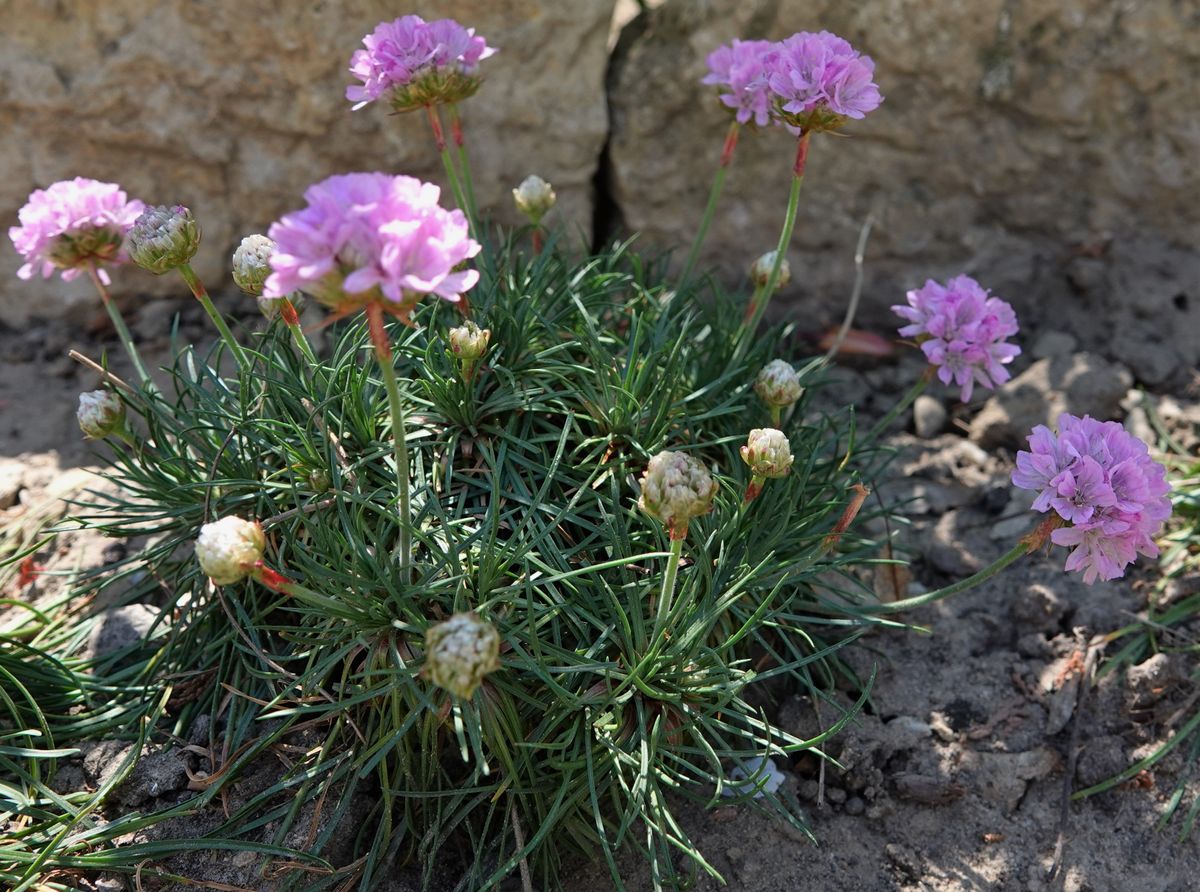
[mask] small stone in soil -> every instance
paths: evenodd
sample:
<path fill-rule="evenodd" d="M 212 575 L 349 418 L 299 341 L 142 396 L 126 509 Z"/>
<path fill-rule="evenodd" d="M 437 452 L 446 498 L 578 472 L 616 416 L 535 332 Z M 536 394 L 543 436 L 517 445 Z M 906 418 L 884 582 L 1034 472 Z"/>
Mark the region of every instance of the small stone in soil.
<path fill-rule="evenodd" d="M 925 439 L 929 439 L 940 434 L 945 427 L 948 417 L 947 411 L 939 399 L 923 394 L 916 398 L 913 408 L 914 416 L 914 429 L 918 437 Z"/>
<path fill-rule="evenodd" d="M 855 796 L 849 798 L 845 804 L 844 810 L 847 815 L 856 816 L 863 814 L 865 810 L 865 804 L 862 798 Z"/>
<path fill-rule="evenodd" d="M 1130 693 L 1130 704 L 1135 708 L 1142 708 L 1153 704 L 1164 697 L 1174 686 L 1185 680 L 1188 674 L 1173 655 L 1161 652 L 1128 670 L 1127 677 Z"/>
<path fill-rule="evenodd" d="M 1081 787 L 1089 787 L 1114 777 L 1129 766 L 1129 760 L 1126 755 L 1124 742 L 1121 737 L 1114 735 L 1106 735 L 1088 740 L 1080 754 L 1076 767 L 1076 779 Z"/>
<path fill-rule="evenodd" d="M 814 780 L 807 780 L 800 784 L 799 793 L 800 797 L 806 801 L 815 801 L 817 797 L 820 787 L 818 781 Z"/>
<path fill-rule="evenodd" d="M 847 799 L 847 795 L 846 791 L 838 787 L 831 786 L 826 788 L 826 799 L 831 803 L 835 805 L 843 804 Z"/>

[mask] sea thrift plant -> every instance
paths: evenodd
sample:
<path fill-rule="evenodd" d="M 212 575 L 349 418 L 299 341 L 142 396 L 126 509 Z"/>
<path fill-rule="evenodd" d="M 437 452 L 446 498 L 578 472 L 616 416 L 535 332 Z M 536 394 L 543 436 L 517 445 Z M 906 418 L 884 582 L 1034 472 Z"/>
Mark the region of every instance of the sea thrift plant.
<path fill-rule="evenodd" d="M 776 105 L 775 112 L 782 121 L 803 131 L 817 132 L 838 129 L 849 119 L 861 119 L 881 105 L 882 95 L 873 80 L 875 67 L 870 57 L 861 55 L 845 40 L 827 31 L 817 33 L 800 32 L 779 43 L 769 59 L 766 81 Z"/>
<path fill-rule="evenodd" d="M 1057 433 L 1039 424 L 1028 437 L 1030 450 L 1018 452 L 1012 480 L 1016 486 L 1039 493 L 1032 507 L 1042 513 L 1052 512 L 1063 525 L 1052 530 L 1051 542 L 1071 548 L 1065 570 L 1081 572 L 1085 583 L 1119 578 L 1139 554 L 1157 558 L 1158 550 L 1153 539 L 1172 512 L 1165 467 L 1152 458 L 1146 445 L 1115 422 L 1100 422 L 1088 416 L 1080 418 L 1064 412 L 1057 420 Z"/>
<path fill-rule="evenodd" d="M 125 436 L 125 405 L 117 395 L 107 389 L 80 393 L 77 414 L 77 421 L 82 432 L 88 439 L 101 439 L 112 434 Z"/>
<path fill-rule="evenodd" d="M 251 575 L 262 558 L 265 546 L 265 537 L 260 524 L 231 515 L 202 526 L 195 545 L 196 556 L 202 570 L 216 585 L 229 585 L 239 582 Z"/>
<path fill-rule="evenodd" d="M 1021 353 L 1020 347 L 1007 341 L 1019 332 L 1016 316 L 1009 303 L 992 296 L 971 277 L 961 274 L 943 285 L 930 279 L 922 288 L 907 292 L 908 305 L 893 305 L 892 310 L 910 323 L 898 329 L 901 337 L 915 338 L 943 384 L 955 383 L 960 389 L 960 397 L 965 402 L 970 400 L 975 384 L 991 390 L 1009 380 L 1010 375 L 1005 366 Z"/>
<path fill-rule="evenodd" d="M 264 284 L 264 298 L 282 298 L 296 291 L 305 292 L 341 315 L 373 304 L 406 321 L 421 298 L 431 294 L 452 303 L 478 282 L 479 273 L 472 269 L 458 270 L 459 265 L 478 254 L 481 245 L 469 237 L 466 219 L 461 210 L 447 210 L 439 204 L 440 188 L 412 177 L 375 173 L 357 173 L 333 176 L 305 190 L 306 208 L 286 215 L 270 227 L 269 236 L 276 244 L 269 261 L 273 271 Z"/>
<path fill-rule="evenodd" d="M 746 491 L 743 501 L 750 502 L 760 493 L 765 480 L 786 477 L 790 472 L 794 459 L 787 436 L 782 432 L 773 428 L 751 430 L 745 445 L 740 448 L 740 455 L 752 474 L 751 482 Z"/>
<path fill-rule="evenodd" d="M 785 360 L 774 359 L 760 370 L 755 379 L 753 389 L 759 398 L 768 408 L 775 424 L 779 424 L 782 411 L 791 407 L 799 400 L 804 390 L 799 376 L 793 366 Z"/>
<path fill-rule="evenodd" d="M 128 246 L 130 259 L 140 267 L 156 275 L 161 275 L 188 264 L 198 249 L 201 237 L 200 229 L 191 211 L 183 206 L 177 205 L 172 207 L 154 206 L 145 209 L 128 232 Z"/>
<path fill-rule="evenodd" d="M 496 628 L 473 613 L 461 613 L 430 627 L 425 634 L 425 649 L 424 670 L 432 682 L 457 697 L 470 699 L 488 674 L 501 668 L 499 657 L 500 636 Z"/>
<path fill-rule="evenodd" d="M 891 544 L 858 519 L 887 460 L 877 437 L 906 403 L 864 434 L 852 408 L 808 405 L 834 353 L 798 360 L 792 323 L 762 325 L 768 301 L 784 281 L 810 136 L 867 115 L 881 102 L 872 62 L 826 31 L 773 44 L 740 40 L 712 54 L 707 79 L 732 117 L 711 195 L 682 275 L 618 242 L 592 252 L 568 238 L 541 240 L 553 188 L 531 178 L 513 196 L 534 225 L 512 231 L 479 218 L 457 104 L 479 88 L 487 42 L 457 22 L 406 16 L 379 25 L 352 59 L 351 101 L 426 110 L 449 188 L 379 171 L 336 175 L 308 187 L 303 206 L 240 244 L 231 259 L 235 284 L 264 303 L 268 322 L 231 328 L 189 265 L 201 225 L 181 208 L 151 208 L 128 239 L 151 273 L 176 268 L 222 336 L 211 349 L 174 344 L 152 381 L 101 279 L 143 208 L 114 185 L 78 179 L 32 195 L 12 239 L 26 260 L 21 275 L 89 272 L 139 375 L 84 358 L 108 388 L 81 400 L 80 427 L 99 436 L 124 412 L 139 435 L 97 441 L 107 484 L 76 502 L 80 525 L 132 543 L 125 556 L 75 579 L 61 610 L 42 597 L 13 637 L 0 630 L 0 670 L 18 696 L 0 699 L 0 728 L 22 729 L 0 753 L 0 789 L 21 806 L 19 831 L 0 844 L 0 886 L 56 886 L 92 867 L 154 882 L 170 840 L 127 841 L 184 812 L 215 823 L 213 844 L 261 854 L 251 886 L 379 889 L 412 869 L 424 886 L 482 890 L 568 887 L 570 857 L 599 854 L 619 888 L 630 849 L 646 857 L 655 887 L 683 887 L 715 869 L 686 834 L 677 801 L 750 805 L 808 831 L 775 763 L 826 758 L 824 746 L 869 698 L 871 679 L 862 677 L 853 706 L 833 687 L 852 675 L 837 653 L 886 615 L 969 589 L 1048 538 L 1074 548 L 1067 566 L 1099 579 L 1153 549 L 1166 485 L 1142 446 L 1087 418 L 1036 434 L 1013 479 L 1035 488 L 1048 521 L 985 571 L 914 598 L 879 604 L 862 582 Z M 752 294 L 728 294 L 713 277 L 691 277 L 739 129 L 776 120 L 797 133 L 792 184 L 777 246 L 754 265 Z M 941 375 L 965 388 L 1003 384 L 1017 326 L 1008 306 L 963 278 L 921 291 L 904 316 Z M 167 752 L 184 744 L 202 770 L 186 792 L 129 817 L 104 812 L 105 798 L 148 745 Z M 112 731 L 135 740 L 111 780 L 92 793 L 49 794 L 54 762 Z M 86 605 L 136 603 L 161 608 L 153 638 L 110 656 L 82 659 L 80 648 L 100 621 Z M 766 702 L 797 692 L 828 705 L 808 740 L 773 725 Z M 307 293 L 330 310 L 319 350 L 307 340 L 292 302 Z M 279 772 L 269 784 L 241 784 L 252 765 Z M 7 564 L 33 560 L 34 541 Z"/>
<path fill-rule="evenodd" d="M 20 225 L 9 229 L 9 238 L 26 263 L 17 271 L 20 278 L 29 279 L 39 272 L 45 278 L 60 270 L 64 280 L 70 281 L 93 268 L 103 284 L 112 282 L 104 266 L 125 262 L 128 258 L 124 245 L 125 236 L 144 209 L 142 202 L 129 199 L 119 185 L 77 176 L 33 192 L 19 214 Z"/>
<path fill-rule="evenodd" d="M 732 112 L 738 124 L 765 127 L 772 122 L 774 101 L 768 84 L 768 75 L 772 58 L 778 51 L 778 44 L 761 40 L 747 41 L 734 39 L 730 44 L 721 46 L 707 57 L 708 72 L 701 82 L 717 88 L 719 101 Z"/>
<path fill-rule="evenodd" d="M 352 55 L 350 72 L 363 83 L 346 87 L 346 98 L 355 103 L 356 110 L 382 97 L 386 97 L 395 111 L 402 112 L 444 103 L 454 103 L 473 95 L 482 83 L 477 71 L 480 62 L 494 54 L 496 49 L 488 46 L 485 39 L 451 19 L 427 21 L 417 15 L 407 15 L 390 22 L 381 22 L 372 33 L 363 38 L 364 47 Z"/>
<path fill-rule="evenodd" d="M 708 513 L 718 486 L 702 463 L 686 453 L 666 450 L 659 453 L 651 459 L 640 481 L 641 492 L 638 503 L 643 511 L 662 522 L 668 529 L 673 540 L 685 539 L 690 520 Z"/>

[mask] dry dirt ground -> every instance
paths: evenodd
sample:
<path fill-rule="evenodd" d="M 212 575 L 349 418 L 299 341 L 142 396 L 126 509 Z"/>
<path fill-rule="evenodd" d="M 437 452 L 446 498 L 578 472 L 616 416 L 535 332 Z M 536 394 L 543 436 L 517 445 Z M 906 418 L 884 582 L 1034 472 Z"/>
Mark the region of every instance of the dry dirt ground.
<path fill-rule="evenodd" d="M 881 630 L 866 637 L 847 657 L 862 674 L 879 669 L 870 707 L 829 749 L 846 770 L 828 768 L 823 778 L 811 754 L 778 766 L 811 822 L 816 844 L 747 808 L 684 809 L 685 825 L 731 889 L 776 890 L 1068 890 L 1174 892 L 1200 888 L 1200 839 L 1179 840 L 1179 818 L 1162 831 L 1155 827 L 1188 763 L 1177 750 L 1136 781 L 1063 809 L 1065 783 L 1079 789 L 1113 775 L 1166 739 L 1179 710 L 1194 702 L 1193 664 L 1177 661 L 1107 677 L 1078 707 L 1081 641 L 1126 625 L 1144 609 L 1154 581 L 1152 565 L 1124 580 L 1087 587 L 1062 572 L 1062 550 L 1027 558 L 985 586 L 907 617 L 929 631 Z M 0 333 L 0 469 L 2 524 L 28 518 L 86 479 L 77 469 L 95 461 L 73 422 L 76 394 L 97 385 L 97 376 L 64 356 L 73 345 L 96 357 L 107 349 L 118 375 L 125 367 L 100 311 L 89 326 L 48 325 Z M 897 425 L 895 477 L 882 496 L 907 500 L 910 521 L 902 536 L 914 560 L 913 590 L 936 586 L 984 565 L 1032 525 L 1025 505 L 1007 483 L 1012 450 L 977 446 L 950 420 L 948 432 L 921 439 L 910 433 L 912 420 Z M 867 415 L 897 397 L 891 389 L 913 369 L 849 370 L 828 398 L 862 400 Z M 172 312 L 183 312 L 182 334 L 204 330 L 196 306 L 160 300 L 131 317 L 151 362 L 167 347 L 162 333 Z M 251 862 L 192 855 L 170 865 L 198 881 L 268 889 Z M 38 558 L 52 570 L 101 563 L 111 542 L 70 534 Z M 789 693 L 774 706 L 780 724 L 803 737 L 822 726 L 810 703 Z M 584 892 L 613 888 L 602 865 L 581 864 L 563 886 Z M 644 871 L 632 856 L 626 859 L 631 891 L 650 888 Z M 141 807 L 169 804 L 189 795 L 181 783 Z M 1062 868 L 1055 880 L 1045 879 L 1062 832 Z M 1200 585 L 1193 579 L 1167 592 L 1175 598 Z M 1200 791 L 1195 781 L 1185 788 L 1183 812 Z M 698 889 L 719 889 L 715 880 L 701 878 Z"/>

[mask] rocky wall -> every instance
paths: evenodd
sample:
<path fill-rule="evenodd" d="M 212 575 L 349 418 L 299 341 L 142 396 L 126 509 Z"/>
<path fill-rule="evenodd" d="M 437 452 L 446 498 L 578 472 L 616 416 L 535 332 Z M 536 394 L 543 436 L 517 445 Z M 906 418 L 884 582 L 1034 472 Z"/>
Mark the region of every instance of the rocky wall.
<path fill-rule="evenodd" d="M 799 30 L 832 30 L 875 59 L 885 103 L 863 121 L 846 126 L 844 136 L 814 137 L 790 259 L 794 278 L 772 309 L 793 315 L 801 329 L 817 330 L 838 320 L 853 278 L 853 254 L 860 227 L 874 209 L 878 218 L 867 251 L 864 324 L 891 324 L 886 308 L 923 280 L 968 271 L 1014 303 L 1027 324 L 1071 330 L 1085 343 L 1116 354 L 1152 384 L 1200 359 L 1200 3 L 1183 0 L 776 0 L 671 0 L 625 29 L 608 77 L 612 126 L 608 180 L 614 209 L 646 245 L 687 247 L 704 206 L 729 119 L 709 88 L 700 85 L 707 53 L 733 37 L 779 39 Z M 774 247 L 786 204 L 795 140 L 779 128 L 742 134 L 704 259 L 736 281 L 756 255 Z"/>
<path fill-rule="evenodd" d="M 316 2 L 239 0 L 0 0 L 0 223 L 5 233 L 31 190 L 77 174 L 119 182 L 148 203 L 183 203 L 191 206 L 204 226 L 204 241 L 195 266 L 215 291 L 228 281 L 228 254 L 244 234 L 262 230 L 283 212 L 301 206 L 304 187 L 331 174 L 361 170 L 393 170 L 440 181 L 441 169 L 426 122 L 417 115 L 390 116 L 382 103 L 353 112 L 344 97 L 350 55 L 378 22 L 412 11 L 430 17 L 450 16 L 475 27 L 500 51 L 486 63 L 486 80 L 478 95 L 462 106 L 480 204 L 503 219 L 512 219 L 510 188 L 533 171 L 553 181 L 559 197 L 558 222 L 591 231 L 593 178 L 607 131 L 604 84 L 613 0 L 451 0 L 396 3 L 383 0 Z M 94 300 L 86 280 L 17 283 L 13 276 L 21 261 L 7 242 L 0 252 L 0 318 L 13 323 L 30 314 L 58 315 L 68 303 Z M 177 281 L 152 282 L 141 272 L 125 271 L 116 276 L 118 292 L 180 290 Z"/>

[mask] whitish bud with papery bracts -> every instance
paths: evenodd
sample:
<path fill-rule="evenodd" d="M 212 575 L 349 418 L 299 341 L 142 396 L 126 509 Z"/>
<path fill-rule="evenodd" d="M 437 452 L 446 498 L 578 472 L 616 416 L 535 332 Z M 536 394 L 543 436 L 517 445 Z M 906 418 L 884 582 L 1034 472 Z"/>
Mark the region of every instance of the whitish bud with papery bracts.
<path fill-rule="evenodd" d="M 779 430 L 772 428 L 751 430 L 746 444 L 740 448 L 740 454 L 754 476 L 762 478 L 778 478 L 786 476 L 789 472 L 794 460 L 787 437 Z"/>
<path fill-rule="evenodd" d="M 466 320 L 463 325 L 450 329 L 448 334 L 450 345 L 450 350 L 456 357 L 465 362 L 474 362 L 482 358 L 487 353 L 491 332 L 487 329 L 482 329 L 471 320 Z"/>
<path fill-rule="evenodd" d="M 242 239 L 232 256 L 232 276 L 238 287 L 245 293 L 256 297 L 262 294 L 265 281 L 272 271 L 268 261 L 275 248 L 275 242 L 267 236 L 260 234 L 252 234 Z"/>
<path fill-rule="evenodd" d="M 202 526 L 195 545 L 195 552 L 202 570 L 216 585 L 227 585 L 239 582 L 254 573 L 261 561 L 265 545 L 265 537 L 260 523 L 230 515 Z"/>
<path fill-rule="evenodd" d="M 474 694 L 487 674 L 500 668 L 499 654 L 500 636 L 496 628 L 473 612 L 455 614 L 445 621 L 429 627 L 424 635 L 426 648 L 423 672 L 436 685 L 461 698 L 468 699 Z"/>
<path fill-rule="evenodd" d="M 645 512 L 658 519 L 669 529 L 672 540 L 685 538 L 690 519 L 709 512 L 718 486 L 701 462 L 686 453 L 669 451 L 659 453 L 653 457 L 641 479 L 641 495 L 638 504 Z"/>
<path fill-rule="evenodd" d="M 785 361 L 777 359 L 767 364 L 759 373 L 754 384 L 754 391 L 766 405 L 774 409 L 786 408 L 792 405 L 799 399 L 803 392 L 799 377 L 793 367 Z"/>
<path fill-rule="evenodd" d="M 769 251 L 761 256 L 752 264 L 750 273 L 753 284 L 757 287 L 761 288 L 767 285 L 777 255 L 777 251 Z M 774 290 L 778 291 L 789 283 L 791 278 L 790 265 L 785 257 L 781 263 L 778 277 Z"/>
<path fill-rule="evenodd" d="M 541 219 L 556 203 L 556 195 L 550 183 L 535 175 L 530 175 L 523 180 L 519 186 L 512 190 L 515 204 L 517 208 L 522 214 L 526 215 L 535 226 L 539 224 Z"/>
<path fill-rule="evenodd" d="M 102 439 L 112 434 L 122 434 L 125 429 L 125 405 L 115 393 L 107 390 L 97 390 L 80 394 L 77 412 L 77 421 L 82 432 L 88 439 Z"/>
<path fill-rule="evenodd" d="M 200 229 L 190 210 L 182 205 L 150 207 L 143 211 L 130 230 L 127 237 L 130 259 L 139 266 L 156 275 L 161 275 L 189 263 L 197 251 L 201 237 Z"/>

